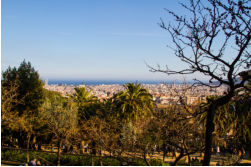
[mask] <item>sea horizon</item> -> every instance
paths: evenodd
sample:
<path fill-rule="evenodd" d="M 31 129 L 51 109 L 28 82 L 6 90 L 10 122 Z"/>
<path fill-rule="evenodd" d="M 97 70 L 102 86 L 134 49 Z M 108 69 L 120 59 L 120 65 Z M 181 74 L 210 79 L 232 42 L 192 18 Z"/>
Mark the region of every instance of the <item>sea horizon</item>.
<path fill-rule="evenodd" d="M 49 79 L 46 81 L 46 79 L 42 81 L 46 82 L 45 83 L 47 82 L 48 85 L 75 85 L 73 86 L 82 85 L 110 85 L 115 84 L 122 85 L 128 83 L 132 83 L 149 84 L 181 84 L 185 83 L 183 81 L 175 80 L 114 80 L 116 79 L 110 80 L 88 80 L 82 79 L 84 80 L 64 79 Z M 193 83 L 193 81 L 186 81 L 187 84 L 189 84 Z"/>

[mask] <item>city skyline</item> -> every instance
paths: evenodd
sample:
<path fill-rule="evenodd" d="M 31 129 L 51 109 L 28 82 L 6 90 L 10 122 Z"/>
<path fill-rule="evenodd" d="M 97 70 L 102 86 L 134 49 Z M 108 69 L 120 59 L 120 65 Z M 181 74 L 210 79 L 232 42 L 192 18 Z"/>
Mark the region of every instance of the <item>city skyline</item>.
<path fill-rule="evenodd" d="M 158 26 L 161 17 L 168 22 L 173 20 L 163 8 L 168 8 L 183 13 L 183 10 L 178 3 L 161 0 L 155 1 L 145 1 L 141 0 L 135 1 L 124 1 L 106 0 L 108 1 L 88 0 L 83 1 L 77 0 L 72 1 L 64 0 L 60 1 L 38 0 L 37 1 L 27 0 L 20 1 L 16 0 L 2 0 L 2 71 L 6 69 L 8 66 L 17 67 L 23 60 L 30 61 L 43 79 L 66 79 L 75 80 L 84 79 L 95 80 L 95 79 L 104 80 L 183 80 L 183 76 L 170 76 L 160 73 L 150 73 L 146 63 L 155 67 L 158 63 L 164 68 L 166 64 L 172 68 L 183 68 L 184 64 L 180 62 L 166 46 L 171 42 L 166 32 Z M 191 80 L 195 77 L 203 77 L 197 73 L 192 76 L 186 76 L 186 80 Z"/>

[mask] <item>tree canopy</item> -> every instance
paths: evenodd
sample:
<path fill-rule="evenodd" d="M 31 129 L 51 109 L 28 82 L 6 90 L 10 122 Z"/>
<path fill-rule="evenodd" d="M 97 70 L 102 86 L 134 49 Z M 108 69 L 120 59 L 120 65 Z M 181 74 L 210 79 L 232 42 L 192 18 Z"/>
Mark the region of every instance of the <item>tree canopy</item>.
<path fill-rule="evenodd" d="M 19 115 L 22 115 L 23 113 L 28 111 L 33 112 L 37 112 L 38 108 L 42 105 L 44 99 L 43 90 L 43 83 L 39 76 L 38 72 L 32 67 L 31 63 L 24 60 L 20 65 L 18 68 L 14 67 L 13 68 L 9 67 L 7 70 L 2 73 L 2 78 L 3 86 L 5 87 L 11 83 L 17 82 L 16 83 L 18 88 L 16 92 L 17 92 L 17 98 L 16 96 L 17 101 L 21 101 L 22 99 L 22 103 L 18 103 L 13 110 L 17 110 L 19 113 Z"/>

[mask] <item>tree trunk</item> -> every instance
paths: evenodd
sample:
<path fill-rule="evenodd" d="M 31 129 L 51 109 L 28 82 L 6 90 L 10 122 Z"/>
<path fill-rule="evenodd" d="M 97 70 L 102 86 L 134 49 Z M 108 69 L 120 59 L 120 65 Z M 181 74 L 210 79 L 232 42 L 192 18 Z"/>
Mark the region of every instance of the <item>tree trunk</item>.
<path fill-rule="evenodd" d="M 85 142 L 83 141 L 81 141 L 80 146 L 80 150 L 81 148 L 80 153 L 83 154 L 84 154 L 85 149 L 84 148 Z"/>
<path fill-rule="evenodd" d="M 190 153 L 188 152 L 187 145 L 184 143 L 185 152 L 187 156 L 189 166 L 192 166 L 191 161 Z"/>
<path fill-rule="evenodd" d="M 144 160 L 147 166 L 151 166 L 146 157 L 147 154 L 147 150 L 144 150 L 144 155 L 143 153 Z"/>
<path fill-rule="evenodd" d="M 163 161 L 164 163 L 165 159 L 167 153 L 166 150 L 163 150 Z"/>
<path fill-rule="evenodd" d="M 30 142 L 31 134 L 28 133 L 27 138 L 27 147 L 26 160 L 28 164 L 29 161 L 29 148 Z"/>
<path fill-rule="evenodd" d="M 18 144 L 19 148 L 26 149 L 24 148 L 28 148 L 27 147 L 25 140 L 26 140 L 25 137 L 20 136 L 20 134 L 15 135 L 15 134 L 14 132 L 15 138 L 18 138 Z M 15 145 L 12 140 L 12 145 L 14 146 Z M 27 137 L 28 137 L 28 136 L 27 135 Z"/>
<path fill-rule="evenodd" d="M 210 164 L 211 155 L 212 147 L 212 134 L 214 130 L 214 116 L 216 108 L 215 104 L 211 103 L 207 112 L 206 130 L 205 143 L 205 150 L 204 155 L 203 166 L 209 166 Z"/>
<path fill-rule="evenodd" d="M 187 153 L 188 161 L 189 166 L 192 166 L 191 161 L 190 155 L 188 154 Z"/>
<path fill-rule="evenodd" d="M 58 144 L 58 148 L 57 159 L 57 166 L 60 166 L 60 162 L 61 150 L 62 144 L 62 140 L 59 140 Z"/>
<path fill-rule="evenodd" d="M 165 143 L 162 145 L 163 151 L 163 162 L 164 162 L 166 154 L 167 154 L 166 144 Z"/>
<path fill-rule="evenodd" d="M 214 130 L 214 119 L 215 111 L 216 111 L 218 107 L 222 106 L 229 102 L 234 95 L 234 89 L 232 88 L 233 89 L 229 91 L 228 94 L 227 94 L 216 100 L 211 102 L 207 111 L 207 117 L 206 128 L 205 145 L 205 150 L 204 155 L 203 166 L 209 166 L 210 164 L 211 155 L 212 149 L 212 134 Z"/>
<path fill-rule="evenodd" d="M 101 166 L 103 166 L 102 157 L 103 156 L 99 156 L 100 167 Z"/>
<path fill-rule="evenodd" d="M 42 142 L 38 141 L 38 150 L 42 150 Z"/>
<path fill-rule="evenodd" d="M 172 166 L 176 166 L 177 162 L 183 157 L 184 153 L 184 151 L 182 149 L 179 155 L 175 160 L 172 165 Z"/>
<path fill-rule="evenodd" d="M 30 146 L 30 148 L 34 149 L 32 150 L 37 150 L 36 144 L 37 140 L 36 136 L 33 136 L 32 138 L 32 142 Z"/>
<path fill-rule="evenodd" d="M 93 154 L 91 154 L 91 163 L 93 167 L 94 165 L 94 161 Z"/>

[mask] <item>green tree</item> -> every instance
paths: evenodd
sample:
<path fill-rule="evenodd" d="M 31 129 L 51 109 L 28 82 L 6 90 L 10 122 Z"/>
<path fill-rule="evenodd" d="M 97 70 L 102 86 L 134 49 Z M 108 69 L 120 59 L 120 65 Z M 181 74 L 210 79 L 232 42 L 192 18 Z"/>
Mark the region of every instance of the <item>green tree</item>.
<path fill-rule="evenodd" d="M 139 84 L 127 83 L 129 84 L 125 84 L 124 86 L 126 90 L 118 93 L 115 96 L 114 101 L 117 106 L 119 111 L 118 115 L 122 117 L 123 119 L 128 120 L 132 120 L 136 119 L 140 116 L 148 114 L 152 112 L 154 107 L 152 97 L 152 95 L 145 89 Z"/>
<path fill-rule="evenodd" d="M 35 127 L 39 125 L 38 113 L 44 99 L 43 90 L 43 84 L 41 80 L 37 71 L 32 67 L 30 61 L 28 63 L 24 60 L 17 69 L 16 67 L 12 68 L 10 67 L 2 73 L 2 86 L 3 92 L 5 92 L 12 89 L 12 83 L 15 83 L 16 87 L 15 92 L 16 96 L 12 99 L 18 102 L 11 106 L 8 111 L 16 116 L 16 120 L 13 125 L 19 128 L 12 128 L 12 137 L 18 139 L 19 146 L 24 147 L 26 146 L 27 150 L 29 149 L 30 141 L 32 135 L 35 134 Z M 3 104 L 5 104 L 7 99 L 3 99 Z M 28 153 L 27 151 L 27 161 L 29 160 Z"/>
<path fill-rule="evenodd" d="M 216 128 L 215 130 L 217 135 L 220 139 L 224 139 L 225 144 L 228 145 L 231 150 L 235 149 L 236 151 L 240 151 L 243 153 L 244 149 L 246 151 L 250 151 L 251 147 L 251 115 L 250 110 L 251 112 L 251 106 L 250 91 L 244 88 L 237 90 L 234 100 L 233 98 L 229 103 L 228 103 L 223 106 L 220 107 L 216 113 L 215 118 L 217 119 L 215 125 L 216 123 Z M 251 84 L 251 82 L 249 82 L 245 84 L 245 86 L 250 88 Z"/>
<path fill-rule="evenodd" d="M 91 94 L 91 91 L 89 91 L 85 88 L 87 87 L 78 87 L 76 88 L 75 89 L 75 94 L 72 96 L 71 96 L 76 103 L 77 103 L 78 111 L 79 118 L 82 120 L 87 120 L 91 115 L 95 115 L 95 111 L 97 106 L 97 97 Z"/>
<path fill-rule="evenodd" d="M 78 129 L 77 112 L 77 108 L 76 106 L 71 99 L 64 99 L 61 95 L 57 94 L 55 94 L 50 98 L 52 99 L 46 99 L 44 104 L 42 108 L 43 112 L 43 116 L 40 118 L 43 119 L 47 124 L 49 133 L 53 134 L 53 138 L 57 139 L 58 145 L 57 164 L 59 167 L 60 163 L 60 160 L 62 149 L 63 144 L 67 142 L 72 138 L 78 134 Z"/>
<path fill-rule="evenodd" d="M 227 147 L 231 150 L 239 151 L 244 152 L 242 150 L 249 151 L 251 147 L 251 126 L 250 122 L 251 120 L 251 116 L 250 109 L 251 111 L 250 96 L 250 91 L 244 88 L 240 88 L 235 93 L 235 97 L 231 101 L 224 105 L 219 107 L 215 112 L 214 120 L 215 124 L 215 129 L 213 135 L 214 135 L 213 146 L 222 146 Z M 214 100 L 218 98 L 217 96 L 208 97 L 208 103 L 203 103 L 201 109 L 205 110 Z M 203 113 L 203 114 L 199 116 L 199 120 L 205 129 L 206 123 L 207 113 Z M 244 85 L 248 88 L 250 88 L 250 81 Z"/>
<path fill-rule="evenodd" d="M 16 70 L 16 67 L 12 68 L 10 67 L 5 71 L 2 74 L 3 79 L 4 83 L 8 84 L 11 82 L 17 81 L 18 88 L 17 91 L 18 97 L 17 95 L 17 100 L 21 100 L 21 98 L 23 102 L 17 105 L 16 106 L 16 110 L 20 111 L 19 112 L 19 115 L 22 115 L 24 112 L 29 110 L 33 112 L 37 112 L 39 107 L 42 105 L 44 99 L 43 90 L 43 83 L 39 76 L 38 72 L 32 67 L 30 62 L 26 62 L 25 59 Z"/>
<path fill-rule="evenodd" d="M 117 120 L 119 117 L 119 119 L 122 123 L 120 126 L 120 130 L 118 131 L 120 135 L 120 138 L 119 143 L 121 146 L 121 152 L 125 150 L 129 152 L 133 152 L 135 158 L 136 154 L 136 148 L 137 136 L 141 133 L 140 131 L 142 130 L 142 126 L 138 126 L 137 122 L 140 122 L 140 120 L 149 116 L 150 116 L 154 109 L 154 103 L 152 97 L 152 95 L 144 88 L 139 84 L 128 83 L 124 85 L 125 90 L 118 93 L 113 97 L 113 103 L 115 107 L 114 110 L 114 115 L 117 115 Z"/>
<path fill-rule="evenodd" d="M 52 142 L 53 134 L 48 131 L 48 124 L 46 119 L 40 119 L 40 125 L 35 126 L 35 132 L 36 132 L 33 138 L 33 140 L 38 147 L 38 150 L 41 150 L 42 145 L 46 143 L 47 144 Z M 62 97 L 60 93 L 53 91 L 49 91 L 51 90 L 44 89 L 44 94 L 45 100 L 42 106 L 39 110 L 38 117 L 40 118 L 44 118 L 44 109 L 43 107 L 46 103 L 51 102 L 56 100 L 54 99 L 57 99 L 63 103 L 65 103 L 67 102 L 66 98 Z"/>
<path fill-rule="evenodd" d="M 81 138 L 84 139 L 80 142 L 81 152 L 84 153 L 84 149 L 85 141 L 87 141 L 89 138 L 88 133 L 86 133 L 85 127 L 87 122 L 92 116 L 96 116 L 97 115 L 96 111 L 97 113 L 98 108 L 100 108 L 100 104 L 97 99 L 97 97 L 91 94 L 91 91 L 89 91 L 85 88 L 87 87 L 79 87 L 75 88 L 75 94 L 70 97 L 76 102 L 78 110 L 78 119 L 79 125 L 81 132 Z"/>
<path fill-rule="evenodd" d="M 150 162 L 147 158 L 147 154 L 149 155 L 149 159 L 151 159 L 153 154 L 154 154 L 154 151 L 156 151 L 157 146 L 161 145 L 161 140 L 159 130 L 161 126 L 160 127 L 160 122 L 156 122 L 155 120 L 154 113 L 152 117 L 150 117 L 142 118 L 134 124 L 134 126 L 135 130 L 133 131 L 132 132 L 134 138 L 135 136 L 135 143 L 137 149 L 133 151 L 136 152 L 142 152 L 142 156 L 147 166 L 151 166 Z M 133 141 L 134 141 L 134 140 L 130 140 Z"/>
<path fill-rule="evenodd" d="M 7 126 L 11 129 L 15 129 L 16 122 L 18 118 L 18 114 L 17 111 L 13 111 L 13 110 L 17 104 L 22 102 L 22 100 L 18 100 L 17 97 L 18 96 L 17 91 L 18 88 L 17 81 L 6 83 L 5 84 L 6 80 L 3 80 L 1 84 L 1 116 L 2 126 Z"/>

